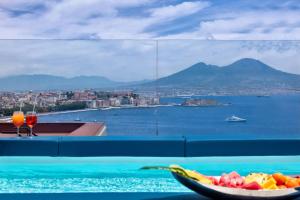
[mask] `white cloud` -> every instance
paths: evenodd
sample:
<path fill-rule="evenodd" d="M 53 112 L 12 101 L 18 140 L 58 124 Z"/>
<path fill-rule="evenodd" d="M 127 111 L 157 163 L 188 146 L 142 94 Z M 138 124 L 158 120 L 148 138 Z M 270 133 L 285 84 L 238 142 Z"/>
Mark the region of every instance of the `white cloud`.
<path fill-rule="evenodd" d="M 209 2 L 205 1 L 197 1 L 195 2 L 184 2 L 180 4 L 175 5 L 171 5 L 163 7 L 156 8 L 149 11 L 151 15 L 151 17 L 153 17 L 157 19 L 172 20 L 179 17 L 190 15 L 196 13 L 201 10 L 209 6 L 210 4 Z"/>
<path fill-rule="evenodd" d="M 214 7 L 216 2 L 207 0 L 191 1 L 174 4 L 163 4 L 158 0 L 57 0 L 1 0 L 0 5 L 0 39 L 53 38 L 59 39 L 68 38 L 91 38 L 114 39 L 119 38 L 142 39 L 190 39 L 253 40 L 300 39 L 300 27 L 299 10 L 292 8 L 295 2 L 289 1 L 273 9 L 263 6 L 256 10 L 233 9 Z M 59 75 L 74 76 L 81 74 L 90 75 L 94 74 L 106 76 L 116 80 L 147 79 L 153 78 L 155 62 L 154 42 L 149 40 L 123 41 L 118 40 L 72 41 L 10 41 L 0 41 L 0 76 L 19 73 L 43 73 Z M 279 43 L 255 42 L 245 46 L 245 42 L 239 44 L 213 41 L 182 40 L 172 40 L 168 41 L 160 41 L 159 58 L 160 67 L 159 71 L 160 75 L 164 76 L 189 66 L 199 61 L 203 61 L 212 64 L 224 65 L 243 57 L 251 57 L 259 59 L 284 71 L 298 73 L 300 74 L 300 66 L 298 46 L 288 42 Z M 160 28 L 167 24 L 173 27 L 174 20 L 179 21 L 185 25 L 192 21 L 198 24 L 190 28 L 184 28 L 168 35 L 160 35 Z M 140 8 L 140 14 L 122 14 L 122 10 Z M 25 12 L 19 15 L 14 16 L 14 10 Z M 183 21 L 176 20 L 185 17 Z M 194 18 L 188 18 L 191 14 Z"/>
<path fill-rule="evenodd" d="M 71 77 L 81 75 L 93 75 L 104 76 L 114 80 L 121 81 L 148 79 L 154 79 L 155 69 L 155 43 L 152 41 L 136 41 L 128 40 L 124 41 L 116 40 L 72 40 L 68 41 L 62 40 L 0 40 L 0 46 L 5 47 L 0 49 L 0 76 L 14 75 L 19 74 L 48 74 Z"/>
<path fill-rule="evenodd" d="M 10 13 L 6 10 L 0 11 L 2 20 L 0 22 L 0 38 L 18 39 L 31 38 L 111 38 L 151 38 L 155 37 L 155 33 L 145 32 L 146 28 L 198 12 L 210 4 L 205 1 L 184 2 L 176 5 L 155 8 L 149 10 L 150 16 L 121 16 L 118 9 L 131 8 L 148 5 L 155 3 L 158 0 L 124 0 L 120 1 L 114 0 L 64 0 L 54 3 L 46 0 L 43 5 L 46 11 L 40 12 L 32 12 L 16 17 L 12 17 Z M 11 9 L 14 7 L 22 7 L 26 8 L 28 5 L 33 6 L 43 3 L 39 0 L 27 2 L 23 0 L 18 3 L 3 3 L 7 8 Z"/>
<path fill-rule="evenodd" d="M 257 1 L 253 1 L 253 6 L 259 6 L 255 9 L 245 9 L 245 7 L 238 7 L 244 3 L 235 3 L 236 7 L 231 8 L 226 6 L 226 4 L 219 4 L 213 1 L 206 0 L 190 1 L 185 1 L 175 4 L 162 3 L 158 0 L 56 0 L 2 0 L 0 3 L 0 39 L 49 38 L 107 38 L 111 39 L 116 38 L 147 38 L 208 39 L 251 39 L 249 40 L 261 39 L 265 40 L 272 39 L 300 39 L 300 20 L 298 16 L 300 7 L 297 5 L 297 1 L 282 1 L 273 6 L 274 1 L 263 2 L 262 4 L 256 5 Z M 170 27 L 173 20 L 194 14 L 193 18 L 184 20 L 177 23 L 187 24 L 191 21 L 198 20 L 198 24 L 191 28 L 184 28 L 168 35 L 159 35 L 161 26 L 168 22 Z M 140 14 L 127 16 L 121 14 L 121 10 L 126 8 L 135 9 L 141 9 L 141 13 L 149 14 L 140 16 Z M 14 12 L 25 12 L 15 17 Z M 200 13 L 205 10 L 204 14 Z"/>
<path fill-rule="evenodd" d="M 201 39 L 206 39 L 211 38 L 223 40 L 283 40 L 300 39 L 300 18 L 296 17 L 300 12 L 297 10 L 288 10 L 262 10 L 258 11 L 236 12 L 231 13 L 227 14 L 222 18 L 220 13 L 215 15 L 216 20 L 212 20 L 204 21 L 200 22 L 198 28 L 193 31 L 159 37 L 162 39 L 169 38 L 194 39 L 196 38 Z"/>
<path fill-rule="evenodd" d="M 0 7 L 2 7 L 8 9 L 15 9 L 19 10 L 19 9 L 23 10 L 27 8 L 28 7 L 40 4 L 47 5 L 56 2 L 55 0 L 54 1 L 48 0 L 1 0 L 0 3 Z"/>

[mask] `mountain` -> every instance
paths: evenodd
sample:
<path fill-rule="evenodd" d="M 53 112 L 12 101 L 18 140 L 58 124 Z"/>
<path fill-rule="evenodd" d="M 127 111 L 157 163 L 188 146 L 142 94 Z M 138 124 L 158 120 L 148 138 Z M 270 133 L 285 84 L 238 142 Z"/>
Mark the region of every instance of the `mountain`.
<path fill-rule="evenodd" d="M 214 92 L 216 90 L 222 90 L 225 92 L 248 90 L 264 90 L 266 91 L 270 89 L 275 90 L 300 90 L 300 75 L 292 74 L 277 70 L 261 62 L 261 61 L 249 58 L 244 58 L 226 66 L 221 67 L 214 65 L 208 65 L 202 62 L 195 64 L 188 68 L 169 76 L 158 79 L 157 82 L 150 82 L 142 85 L 142 87 L 152 87 L 157 84 L 161 88 L 203 88 L 208 91 Z"/>
<path fill-rule="evenodd" d="M 29 90 L 41 90 L 64 89 L 74 89 L 97 88 L 103 88 L 116 87 L 123 84 L 112 81 L 104 77 L 98 76 L 80 76 L 71 78 L 67 78 L 59 76 L 45 75 L 18 75 L 16 76 L 12 76 L 0 78 L 0 90 L 3 91 Z"/>
<path fill-rule="evenodd" d="M 156 81 L 146 80 L 131 82 L 116 82 L 100 76 L 79 76 L 71 78 L 66 78 L 61 76 L 43 75 L 22 75 L 0 78 L 0 91 L 33 90 L 77 89 L 94 88 L 116 88 L 144 90 L 153 90 L 157 85 L 160 90 L 171 91 L 178 89 L 184 92 L 188 90 L 192 92 L 197 92 L 202 91 L 202 94 L 215 93 L 213 92 L 224 93 L 241 93 L 245 94 L 256 93 L 275 93 L 279 91 L 300 91 L 300 75 L 292 74 L 280 71 L 273 68 L 258 60 L 248 58 L 244 58 L 226 66 L 209 65 L 202 62 L 193 65 L 183 70 L 166 77 L 161 78 Z"/>

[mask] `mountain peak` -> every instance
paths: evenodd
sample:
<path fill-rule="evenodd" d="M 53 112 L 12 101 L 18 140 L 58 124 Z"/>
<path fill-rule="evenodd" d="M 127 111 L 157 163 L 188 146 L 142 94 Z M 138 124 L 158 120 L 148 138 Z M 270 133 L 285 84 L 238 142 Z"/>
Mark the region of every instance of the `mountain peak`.
<path fill-rule="evenodd" d="M 195 64 L 188 68 L 186 69 L 189 70 L 193 70 L 191 69 L 196 70 L 213 70 L 217 68 L 218 68 L 218 67 L 214 65 L 210 65 L 203 62 L 199 62 Z"/>
<path fill-rule="evenodd" d="M 250 63 L 248 62 L 253 63 L 259 63 L 257 62 L 261 63 L 262 63 L 262 62 L 256 59 L 252 58 L 244 58 L 240 59 L 234 62 L 246 63 Z"/>
<path fill-rule="evenodd" d="M 240 59 L 236 61 L 233 63 L 232 64 L 247 65 L 262 65 L 267 66 L 266 64 L 256 59 L 250 58 L 243 58 L 241 59 Z"/>
<path fill-rule="evenodd" d="M 259 71 L 268 71 L 272 70 L 273 71 L 277 71 L 264 63 L 258 60 L 251 58 L 243 58 L 239 60 L 238 60 L 231 64 L 225 67 L 228 69 L 233 69 L 252 72 Z"/>
<path fill-rule="evenodd" d="M 252 58 L 244 58 L 239 60 L 238 60 L 229 65 L 220 67 L 215 65 L 209 65 L 202 62 L 197 63 L 188 68 L 171 75 L 159 79 L 156 83 L 163 88 L 189 88 L 196 91 L 215 92 L 219 92 L 229 94 L 241 93 L 246 94 L 265 91 L 268 92 L 274 92 L 286 90 L 285 88 L 293 89 L 296 91 L 300 86 L 300 76 L 283 72 L 275 69 L 260 61 Z M 196 88 L 203 88 L 200 90 Z"/>

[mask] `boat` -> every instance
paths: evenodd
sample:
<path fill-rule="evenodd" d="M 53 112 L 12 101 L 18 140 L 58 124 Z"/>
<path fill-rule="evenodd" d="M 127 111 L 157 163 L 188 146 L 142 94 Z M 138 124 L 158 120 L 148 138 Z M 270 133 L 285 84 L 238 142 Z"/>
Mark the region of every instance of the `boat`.
<path fill-rule="evenodd" d="M 100 109 L 102 110 L 111 110 L 113 108 L 111 107 L 106 107 L 104 108 Z"/>
<path fill-rule="evenodd" d="M 73 120 L 75 121 L 81 121 L 81 119 L 80 118 L 76 118 L 76 119 Z"/>
<path fill-rule="evenodd" d="M 235 116 L 234 114 L 233 116 L 226 118 L 226 120 L 224 121 L 231 122 L 245 122 L 248 120 Z"/>

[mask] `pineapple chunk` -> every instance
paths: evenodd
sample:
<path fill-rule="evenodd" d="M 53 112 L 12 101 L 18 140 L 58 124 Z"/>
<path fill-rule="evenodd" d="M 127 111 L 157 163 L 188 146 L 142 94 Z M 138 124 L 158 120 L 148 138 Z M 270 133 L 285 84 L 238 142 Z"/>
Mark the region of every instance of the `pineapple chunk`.
<path fill-rule="evenodd" d="M 211 184 L 212 184 L 212 180 L 201 174 L 195 171 L 189 170 L 185 170 L 185 171 L 188 175 L 188 176 L 193 178 L 200 182 L 200 183 Z"/>
<path fill-rule="evenodd" d="M 278 189 L 277 184 L 276 186 L 276 181 L 272 176 L 268 178 L 264 181 L 263 182 L 262 186 L 264 190 L 265 189 L 270 189 L 270 190 L 274 189 Z"/>
<path fill-rule="evenodd" d="M 245 177 L 245 184 L 251 183 L 252 182 L 256 182 L 260 185 L 262 186 L 264 181 L 270 176 L 268 174 L 258 173 L 252 173 L 250 174 L 249 175 Z"/>

